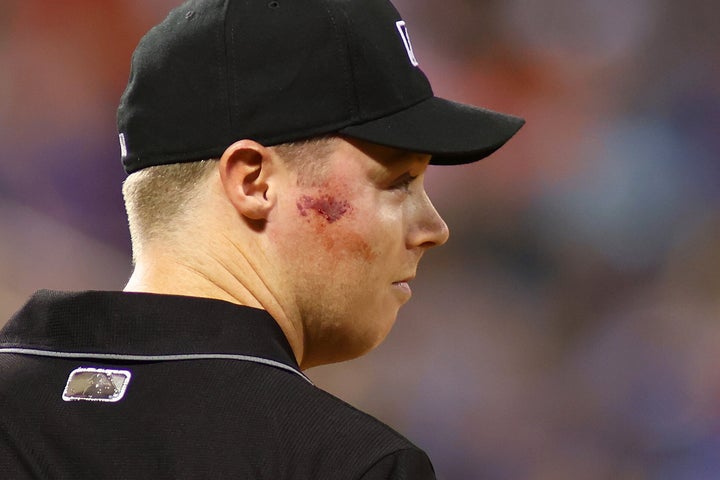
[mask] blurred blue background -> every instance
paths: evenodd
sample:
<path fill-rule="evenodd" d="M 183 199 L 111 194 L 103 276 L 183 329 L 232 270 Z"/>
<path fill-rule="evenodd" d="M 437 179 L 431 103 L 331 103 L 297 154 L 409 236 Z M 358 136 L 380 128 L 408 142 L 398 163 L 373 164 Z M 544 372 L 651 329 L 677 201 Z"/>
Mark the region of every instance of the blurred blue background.
<path fill-rule="evenodd" d="M 529 123 L 505 149 L 479 164 L 454 168 L 433 167 L 426 187 L 452 230 L 449 245 L 426 255 L 413 294 L 386 343 L 363 359 L 309 371 L 318 384 L 396 427 L 430 453 L 440 479 L 572 479 L 695 480 L 720 478 L 720 313 L 720 4 L 711 0 L 395 0 L 407 22 L 417 58 L 439 95 L 524 116 Z M 121 289 L 131 272 L 129 241 L 120 193 L 122 173 L 114 121 L 117 102 L 127 80 L 130 54 L 141 35 L 179 2 L 166 0 L 0 0 L 0 319 L 7 319 L 35 289 Z"/>

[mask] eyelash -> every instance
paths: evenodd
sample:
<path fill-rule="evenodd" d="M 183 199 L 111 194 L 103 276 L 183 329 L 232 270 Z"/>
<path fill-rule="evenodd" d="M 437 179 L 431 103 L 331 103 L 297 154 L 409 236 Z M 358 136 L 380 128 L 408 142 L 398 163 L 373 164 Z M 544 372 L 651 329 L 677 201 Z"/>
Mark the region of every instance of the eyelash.
<path fill-rule="evenodd" d="M 419 177 L 408 174 L 404 174 L 398 181 L 393 184 L 392 189 L 397 190 L 407 191 L 412 183 Z"/>

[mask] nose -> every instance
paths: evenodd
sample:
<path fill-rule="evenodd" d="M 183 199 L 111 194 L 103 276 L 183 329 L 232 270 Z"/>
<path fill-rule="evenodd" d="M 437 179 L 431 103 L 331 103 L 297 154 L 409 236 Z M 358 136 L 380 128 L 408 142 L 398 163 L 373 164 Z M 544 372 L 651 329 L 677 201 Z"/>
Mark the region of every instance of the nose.
<path fill-rule="evenodd" d="M 429 248 L 442 245 L 447 242 L 449 235 L 449 230 L 447 225 L 437 211 L 424 190 L 414 210 L 410 230 L 408 236 L 408 247 L 416 247 Z"/>

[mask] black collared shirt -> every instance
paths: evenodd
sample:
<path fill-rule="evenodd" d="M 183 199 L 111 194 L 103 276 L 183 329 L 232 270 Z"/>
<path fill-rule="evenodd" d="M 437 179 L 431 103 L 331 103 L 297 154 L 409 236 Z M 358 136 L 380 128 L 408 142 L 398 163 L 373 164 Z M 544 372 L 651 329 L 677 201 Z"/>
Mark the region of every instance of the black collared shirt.
<path fill-rule="evenodd" d="M 143 478 L 334 479 L 435 479 L 427 456 L 391 428 L 312 385 L 298 367 L 288 343 L 275 321 L 264 311 L 215 300 L 176 296 L 113 292 L 67 293 L 40 291 L 0 330 L 0 470 L 5 478 Z"/>

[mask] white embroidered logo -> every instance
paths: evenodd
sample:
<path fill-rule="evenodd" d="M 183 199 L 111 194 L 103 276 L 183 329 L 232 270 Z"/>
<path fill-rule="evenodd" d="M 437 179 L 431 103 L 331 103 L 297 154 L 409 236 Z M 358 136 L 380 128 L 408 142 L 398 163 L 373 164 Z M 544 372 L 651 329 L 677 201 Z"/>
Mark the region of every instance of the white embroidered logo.
<path fill-rule="evenodd" d="M 119 139 L 121 150 L 121 155 L 123 158 L 127 156 L 127 148 L 126 143 L 125 136 L 124 132 L 119 134 Z"/>
<path fill-rule="evenodd" d="M 417 67 L 419 64 L 414 54 L 407 27 L 404 21 L 397 21 L 396 26 L 400 34 L 412 65 Z"/>

